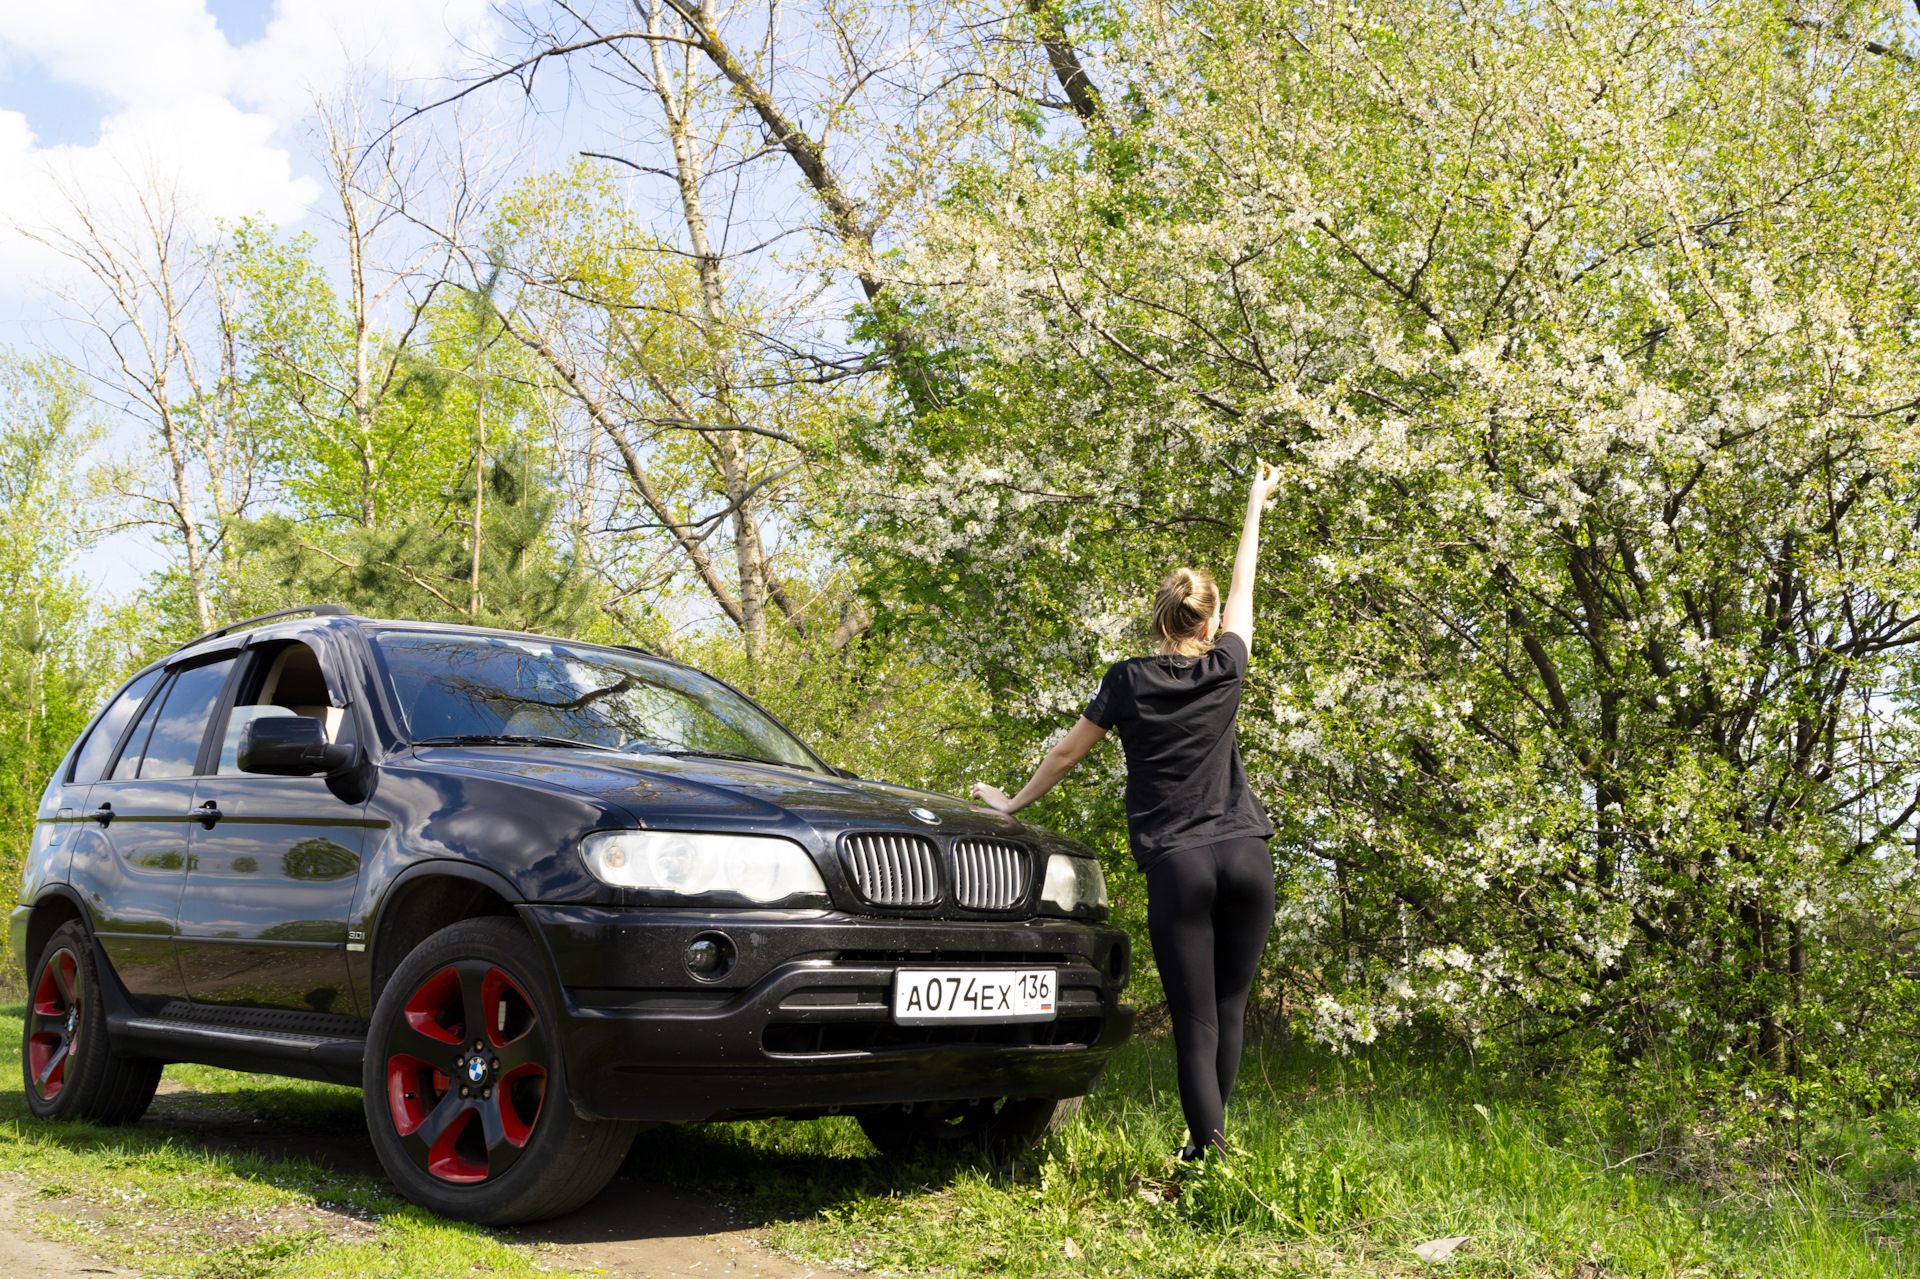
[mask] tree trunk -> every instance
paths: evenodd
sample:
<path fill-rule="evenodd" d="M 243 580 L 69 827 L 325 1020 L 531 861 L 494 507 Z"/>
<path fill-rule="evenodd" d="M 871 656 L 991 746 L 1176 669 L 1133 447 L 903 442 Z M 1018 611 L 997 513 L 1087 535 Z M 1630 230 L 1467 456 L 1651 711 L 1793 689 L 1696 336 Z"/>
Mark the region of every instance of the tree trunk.
<path fill-rule="evenodd" d="M 472 511 L 469 616 L 477 619 L 481 606 L 480 570 L 481 560 L 483 503 L 484 498 L 485 416 L 486 382 L 484 348 L 477 358 L 479 373 L 476 379 L 476 430 L 474 472 L 475 492 Z"/>
<path fill-rule="evenodd" d="M 1100 114 L 1100 97 L 1080 62 L 1077 52 L 1067 37 L 1058 13 L 1047 0 L 1027 0 L 1027 7 L 1035 22 L 1040 41 L 1071 108 L 1083 123 L 1091 125 Z"/>
<path fill-rule="evenodd" d="M 647 42 L 653 65 L 653 84 L 661 103 L 675 164 L 675 177 L 684 220 L 701 286 L 702 334 L 708 345 L 713 397 L 729 421 L 734 419 L 730 363 L 726 353 L 728 318 L 720 259 L 712 244 L 701 192 L 703 174 L 699 154 L 688 121 L 689 99 L 675 89 L 663 42 L 656 38 Z M 749 460 L 739 432 L 725 432 L 715 439 L 725 492 L 732 511 L 741 621 L 750 660 L 756 664 L 767 643 L 767 582 L 762 545 L 749 500 Z M 649 34 L 662 35 L 662 0 L 654 0 L 648 11 Z M 710 28 L 711 11 L 702 7 L 699 20 Z M 695 21 L 673 0 L 667 0 L 686 21 Z"/>

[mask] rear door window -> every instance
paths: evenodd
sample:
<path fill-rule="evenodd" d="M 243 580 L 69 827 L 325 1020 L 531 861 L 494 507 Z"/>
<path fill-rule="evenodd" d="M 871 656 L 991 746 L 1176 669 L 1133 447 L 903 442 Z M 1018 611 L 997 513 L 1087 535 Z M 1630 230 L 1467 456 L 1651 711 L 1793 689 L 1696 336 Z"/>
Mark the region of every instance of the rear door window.
<path fill-rule="evenodd" d="M 182 672 L 167 690 L 160 715 L 148 740 L 138 774 L 141 779 L 169 778 L 193 775 L 206 730 L 236 659 L 231 657 Z"/>
<path fill-rule="evenodd" d="M 76 757 L 69 779 L 74 784 L 87 784 L 99 779 L 104 773 L 113 751 L 128 723 L 136 713 L 148 692 L 154 688 L 163 672 L 157 669 L 141 676 L 127 686 L 96 722 Z"/>

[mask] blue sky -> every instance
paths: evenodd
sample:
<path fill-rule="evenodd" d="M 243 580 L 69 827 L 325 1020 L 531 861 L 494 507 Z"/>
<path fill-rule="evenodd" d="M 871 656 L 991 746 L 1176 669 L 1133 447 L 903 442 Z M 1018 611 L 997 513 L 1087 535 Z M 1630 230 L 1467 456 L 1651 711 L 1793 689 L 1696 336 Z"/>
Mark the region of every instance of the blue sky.
<path fill-rule="evenodd" d="M 487 0 L 63 0 L 53 4 L 0 0 L 0 185 L 0 343 L 72 351 L 76 340 L 48 296 L 65 282 L 62 263 L 18 231 L 59 221 L 64 189 L 109 207 L 149 171 L 176 181 L 205 223 L 260 213 L 289 229 L 306 223 L 322 190 L 305 152 L 304 126 L 314 93 L 334 91 L 356 70 L 379 81 L 423 87 L 494 47 L 499 32 Z M 110 537 L 83 558 L 81 571 L 115 595 L 129 593 L 164 557 L 142 533 Z M 136 442 L 116 436 L 106 447 L 118 451 Z"/>
<path fill-rule="evenodd" d="M 104 117 L 116 108 L 114 99 L 86 86 L 59 77 L 29 49 L 9 48 L 4 74 L 0 76 L 0 110 L 22 113 L 41 147 L 62 146 L 90 147 L 98 142 Z M 276 6 L 244 0 L 208 0 L 204 7 L 227 45 L 237 47 L 259 41 L 265 35 Z"/>
<path fill-rule="evenodd" d="M 318 195 L 303 154 L 301 127 L 314 93 L 335 91 L 353 69 L 416 84 L 441 76 L 493 47 L 499 32 L 487 0 L 67 0 L 57 4 L 0 3 L 0 173 L 0 221 L 29 227 L 52 218 L 60 206 L 54 181 L 107 201 L 137 172 L 157 171 L 177 180 L 207 219 L 262 213 L 283 224 L 298 222 Z M 53 266 L 18 235 L 0 236 L 0 322 L 32 318 L 31 301 Z"/>

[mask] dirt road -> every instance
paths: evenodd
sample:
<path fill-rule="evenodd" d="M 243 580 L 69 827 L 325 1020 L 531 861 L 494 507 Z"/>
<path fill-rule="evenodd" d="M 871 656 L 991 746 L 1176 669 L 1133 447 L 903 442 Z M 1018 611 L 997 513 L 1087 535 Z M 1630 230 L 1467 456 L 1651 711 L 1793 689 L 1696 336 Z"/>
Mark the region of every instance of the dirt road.
<path fill-rule="evenodd" d="M 703 1199 L 664 1187 L 626 1180 L 616 1182 L 589 1206 L 567 1217 L 504 1233 L 519 1242 L 548 1242 L 558 1248 L 566 1264 L 622 1276 L 675 1276 L 759 1276 L 765 1279 L 822 1279 L 842 1273 L 804 1265 L 765 1251 L 756 1233 L 735 1228 L 720 1209 Z"/>
<path fill-rule="evenodd" d="M 760 1232 L 741 1229 L 722 1208 L 698 1196 L 650 1182 L 621 1177 L 584 1209 L 563 1218 L 499 1232 L 509 1242 L 543 1246 L 542 1263 L 627 1279 L 712 1279 L 717 1276 L 763 1279 L 833 1279 L 843 1273 L 798 1263 L 765 1250 Z M 267 1123 L 229 1105 L 226 1097 L 188 1092 L 166 1079 L 153 1109 L 141 1125 L 175 1133 L 182 1142 L 275 1158 L 304 1158 L 340 1171 L 384 1178 L 364 1133 L 356 1129 L 321 1131 Z M 20 1199 L 32 1200 L 32 1188 L 22 1178 L 0 1175 L 0 1275 L 10 1279 L 77 1279 L 81 1276 L 135 1276 L 137 1272 L 89 1258 L 84 1252 L 37 1236 L 22 1218 Z M 334 1213 L 310 1214 L 299 1225 L 364 1240 L 367 1224 Z M 59 1204 L 34 1203 L 38 1211 L 59 1210 Z"/>
<path fill-rule="evenodd" d="M 134 1272 L 91 1259 L 79 1251 L 38 1237 L 23 1225 L 18 1210 L 18 1202 L 26 1184 L 23 1179 L 10 1175 L 0 1175 L 0 1273 L 12 1279 L 75 1279 L 84 1276 L 132 1276 Z"/>

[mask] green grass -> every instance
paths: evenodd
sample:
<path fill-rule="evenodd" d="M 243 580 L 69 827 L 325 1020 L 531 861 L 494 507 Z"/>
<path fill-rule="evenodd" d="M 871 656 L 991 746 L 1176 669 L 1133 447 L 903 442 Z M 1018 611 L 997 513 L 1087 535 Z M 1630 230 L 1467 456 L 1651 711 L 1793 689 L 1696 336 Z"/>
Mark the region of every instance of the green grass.
<path fill-rule="evenodd" d="M 775 1245 L 819 1259 L 847 1258 L 889 1272 L 1191 1276 L 1388 1274 L 1433 1270 L 1414 1257 L 1412 1245 L 1443 1236 L 1473 1237 L 1442 1269 L 1459 1276 L 1867 1276 L 1920 1274 L 1920 1239 L 1912 1197 L 1911 1123 L 1855 1124 L 1827 1135 L 1828 1147 L 1852 1146 L 1843 1157 L 1745 1150 L 1747 1164 L 1715 1167 L 1713 1188 L 1657 1170 L 1681 1165 L 1676 1152 L 1624 1150 L 1613 1141 L 1571 1134 L 1566 1108 L 1528 1100 L 1525 1086 L 1380 1059 L 1353 1061 L 1280 1045 L 1250 1051 L 1230 1123 L 1240 1156 L 1185 1179 L 1170 1155 L 1184 1136 L 1168 1085 L 1173 1076 L 1169 1045 L 1149 1040 L 1126 1048 L 1076 1123 L 1009 1167 L 962 1161 L 900 1169 L 875 1161 L 851 1120 L 659 1130 L 642 1138 L 654 1174 L 719 1195 L 775 1228 Z"/>
<path fill-rule="evenodd" d="M 25 1108 L 19 1069 L 21 1005 L 0 1009 L 0 1169 L 24 1180 L 21 1211 L 41 1233 L 147 1275 L 213 1279 L 304 1279 L 309 1276 L 471 1276 L 477 1272 L 533 1277 L 552 1269 L 540 1250 L 504 1243 L 488 1231 L 431 1216 L 396 1198 L 382 1178 L 339 1174 L 318 1163 L 234 1153 L 142 1125 L 116 1129 L 35 1121 Z M 166 1077 L 214 1102 L 223 1115 L 258 1120 L 279 1134 L 348 1137 L 365 1130 L 358 1090 L 189 1065 L 168 1066 Z"/>
<path fill-rule="evenodd" d="M 1801 1134 L 1798 1145 L 1718 1141 L 1706 1130 L 1648 1151 L 1585 1124 L 1605 1106 L 1576 1105 L 1524 1079 L 1489 1079 L 1453 1063 L 1415 1063 L 1383 1053 L 1355 1060 L 1277 1044 L 1250 1051 L 1230 1122 L 1240 1155 L 1186 1175 L 1169 1155 L 1183 1139 L 1164 1040 L 1128 1045 L 1075 1123 L 1010 1165 L 963 1157 L 902 1166 L 877 1158 L 851 1119 L 660 1128 L 641 1136 L 623 1172 L 711 1194 L 770 1230 L 775 1247 L 811 1259 L 899 1274 L 1184 1276 L 1395 1275 L 1443 1270 L 1455 1276 L 1919 1276 L 1920 1113 L 1906 1108 Z M 395 1199 L 379 1176 L 339 1174 L 313 1163 L 236 1154 L 146 1125 L 114 1131 L 28 1119 L 18 1086 L 18 1008 L 0 1027 L 0 1168 L 24 1178 L 26 1206 L 44 1232 L 151 1275 L 252 1279 L 329 1275 L 534 1275 L 558 1264 L 556 1256 L 476 1228 L 437 1220 Z M 193 1104 L 256 1120 L 278 1133 L 352 1140 L 363 1122 L 355 1090 L 179 1065 L 167 1075 L 199 1094 Z M 1413 1244 L 1455 1234 L 1473 1241 L 1439 1268 L 1417 1261 Z"/>

